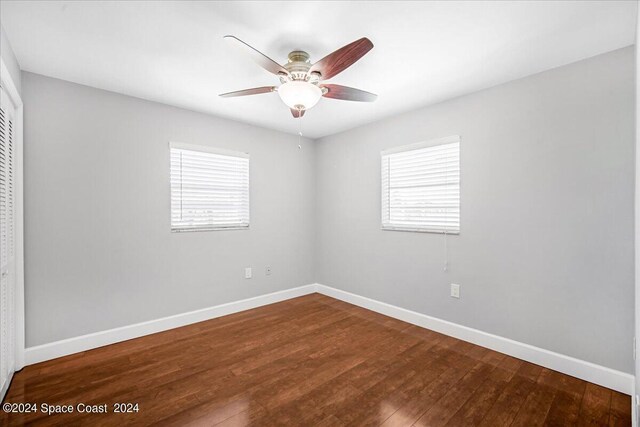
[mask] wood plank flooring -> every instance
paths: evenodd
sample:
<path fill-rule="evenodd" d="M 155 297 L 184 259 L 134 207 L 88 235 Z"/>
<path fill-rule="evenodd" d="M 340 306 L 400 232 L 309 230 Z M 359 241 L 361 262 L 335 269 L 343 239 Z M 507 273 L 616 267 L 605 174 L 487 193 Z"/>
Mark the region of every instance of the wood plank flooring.
<path fill-rule="evenodd" d="M 539 426 L 627 426 L 631 425 L 629 396 L 459 340 L 424 329 L 318 294 L 314 294 L 26 367 L 14 377 L 4 403 L 36 403 L 38 412 L 0 415 L 1 425 L 77 425 L 108 426 L 119 425 L 205 426 L 284 425 L 307 426 Z M 73 412 L 48 415 L 40 411 L 42 405 L 72 405 Z M 77 412 L 78 404 L 107 406 L 108 413 L 89 414 Z M 138 404 L 138 412 L 113 413 L 115 403 Z"/>

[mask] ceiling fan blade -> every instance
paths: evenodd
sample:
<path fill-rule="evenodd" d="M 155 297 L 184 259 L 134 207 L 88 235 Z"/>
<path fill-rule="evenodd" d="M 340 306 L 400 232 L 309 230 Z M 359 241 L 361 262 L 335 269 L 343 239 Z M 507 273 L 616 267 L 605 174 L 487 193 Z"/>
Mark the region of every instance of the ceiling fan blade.
<path fill-rule="evenodd" d="M 291 112 L 294 118 L 300 118 L 303 116 L 304 116 L 306 110 L 301 110 L 291 109 Z"/>
<path fill-rule="evenodd" d="M 368 102 L 372 102 L 377 99 L 377 95 L 372 93 L 357 89 L 345 86 L 333 84 L 324 84 L 320 86 L 327 89 L 327 92 L 323 94 L 324 97 L 329 98 L 352 101 Z"/>
<path fill-rule="evenodd" d="M 276 90 L 276 86 L 266 86 L 264 87 L 260 87 L 242 90 L 221 94 L 218 96 L 223 97 L 234 97 L 252 95 L 273 92 Z"/>
<path fill-rule="evenodd" d="M 256 49 L 232 35 L 225 35 L 223 38 L 237 46 L 250 56 L 253 61 L 266 70 L 276 75 L 287 75 L 289 74 L 287 70 L 279 64 Z"/>
<path fill-rule="evenodd" d="M 369 51 L 373 48 L 373 44 L 368 38 L 364 37 L 345 46 L 326 56 L 311 67 L 309 72 L 319 72 L 324 80 L 329 79 L 343 71 L 357 61 Z"/>

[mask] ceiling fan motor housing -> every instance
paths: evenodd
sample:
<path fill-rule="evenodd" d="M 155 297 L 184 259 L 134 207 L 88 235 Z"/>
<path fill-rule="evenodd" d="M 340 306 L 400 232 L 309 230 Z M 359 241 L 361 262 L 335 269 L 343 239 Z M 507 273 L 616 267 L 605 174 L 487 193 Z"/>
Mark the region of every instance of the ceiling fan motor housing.
<path fill-rule="evenodd" d="M 315 84 L 319 83 L 319 74 L 315 73 L 308 74 L 311 67 L 309 54 L 304 51 L 291 51 L 288 56 L 288 63 L 283 66 L 289 72 L 291 80 L 298 81 L 308 81 Z"/>

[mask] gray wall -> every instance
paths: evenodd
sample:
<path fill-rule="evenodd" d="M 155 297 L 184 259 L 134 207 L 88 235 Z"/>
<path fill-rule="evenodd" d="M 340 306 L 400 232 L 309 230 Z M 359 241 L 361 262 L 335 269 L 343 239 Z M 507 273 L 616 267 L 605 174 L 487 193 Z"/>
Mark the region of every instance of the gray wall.
<path fill-rule="evenodd" d="M 0 25 L 0 55 L 5 63 L 19 94 L 21 95 L 21 78 L 20 67 L 13 51 L 10 44 L 4 28 Z"/>
<path fill-rule="evenodd" d="M 304 139 L 300 150 L 297 137 L 29 73 L 22 73 L 25 129 L 25 214 L 26 322 L 27 346 L 32 346 L 312 283 L 314 239 L 314 143 Z M 251 225 L 249 230 L 179 233 L 170 233 L 169 167 L 168 144 L 171 140 L 249 152 L 251 156 Z M 245 266 L 254 267 L 254 279 L 244 280 Z M 270 264 L 273 274 L 265 277 L 264 267 Z"/>
<path fill-rule="evenodd" d="M 632 372 L 631 341 L 633 334 L 634 48 L 627 48 L 316 141 L 304 140 L 299 150 L 297 137 L 23 72 L 23 98 L 25 105 L 25 213 L 27 346 L 32 346 L 307 284 L 314 281 L 623 371 Z M 460 236 L 448 236 L 450 269 L 444 273 L 445 244 L 443 235 L 380 231 L 380 149 L 454 134 L 462 135 L 462 230 Z M 169 230 L 168 141 L 172 140 L 251 152 L 251 230 L 171 234 Z M 460 301 L 449 297 L 449 283 L 462 284 Z M 254 266 L 254 279 L 244 280 L 242 269 Z M 264 266 L 272 265 L 273 276 L 264 276 Z"/>
<path fill-rule="evenodd" d="M 633 372 L 632 349 L 634 305 L 633 201 L 634 197 L 634 48 L 629 47 L 317 141 L 317 282 L 629 373 Z M 450 269 L 444 273 L 445 246 L 444 235 L 380 230 L 380 153 L 381 149 L 456 134 L 462 135 L 461 235 L 448 237 Z M 449 283 L 461 283 L 461 300 L 449 297 Z"/>
<path fill-rule="evenodd" d="M 638 44 L 640 37 L 640 8 L 638 8 L 636 23 L 637 24 L 635 52 L 636 56 L 635 71 L 636 84 L 635 101 L 636 123 L 636 152 L 635 163 L 636 167 L 635 184 L 635 248 L 640 247 L 640 150 L 637 149 L 640 142 L 640 58 L 638 54 Z M 640 344 L 640 251 L 636 250 L 635 255 L 635 333 L 636 343 Z M 632 401 L 633 413 L 635 426 L 638 426 L 638 397 L 640 394 L 640 356 L 635 359 L 635 388 L 636 396 Z"/>

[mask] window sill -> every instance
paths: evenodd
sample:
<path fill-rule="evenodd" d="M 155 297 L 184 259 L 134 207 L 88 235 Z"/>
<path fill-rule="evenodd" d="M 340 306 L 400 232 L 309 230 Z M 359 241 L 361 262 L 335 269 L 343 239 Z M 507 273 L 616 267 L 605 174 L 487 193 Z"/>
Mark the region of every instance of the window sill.
<path fill-rule="evenodd" d="M 425 233 L 438 234 L 457 235 L 461 234 L 459 230 L 455 231 L 451 231 L 433 230 L 419 228 L 403 227 L 386 226 L 382 226 L 380 230 L 387 231 L 395 231 L 414 232 Z"/>
<path fill-rule="evenodd" d="M 172 228 L 171 231 L 173 233 L 182 233 L 199 232 L 214 231 L 237 230 L 248 230 L 250 226 L 239 226 L 219 227 L 197 228 L 175 228 L 177 229 Z"/>

